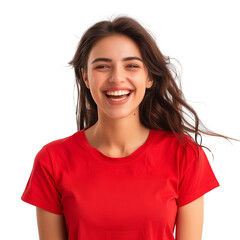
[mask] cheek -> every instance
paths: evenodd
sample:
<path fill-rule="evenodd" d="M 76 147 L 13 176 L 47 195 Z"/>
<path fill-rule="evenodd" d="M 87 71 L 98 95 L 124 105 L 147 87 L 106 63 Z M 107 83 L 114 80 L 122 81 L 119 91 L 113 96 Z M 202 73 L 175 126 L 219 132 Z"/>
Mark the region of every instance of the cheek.
<path fill-rule="evenodd" d="M 107 73 L 99 72 L 91 72 L 89 75 L 89 81 L 91 85 L 91 86 L 95 88 L 97 86 L 99 87 L 106 80 L 108 76 Z"/>
<path fill-rule="evenodd" d="M 93 97 L 97 97 L 95 96 L 98 95 L 98 91 L 99 85 L 98 87 L 98 82 L 92 81 L 90 81 L 90 91 Z"/>
<path fill-rule="evenodd" d="M 96 104 L 98 104 L 99 99 L 98 101 L 98 99 L 104 97 L 100 94 L 102 94 L 101 90 L 100 90 L 102 85 L 101 82 L 102 81 L 98 78 L 96 79 L 95 77 L 91 77 L 93 78 L 89 79 L 90 88 L 90 92 L 92 97 Z"/>
<path fill-rule="evenodd" d="M 145 76 L 141 74 L 137 74 L 131 78 L 133 84 L 136 88 L 137 89 L 142 92 L 146 90 L 145 89 L 147 85 L 147 76 Z"/>

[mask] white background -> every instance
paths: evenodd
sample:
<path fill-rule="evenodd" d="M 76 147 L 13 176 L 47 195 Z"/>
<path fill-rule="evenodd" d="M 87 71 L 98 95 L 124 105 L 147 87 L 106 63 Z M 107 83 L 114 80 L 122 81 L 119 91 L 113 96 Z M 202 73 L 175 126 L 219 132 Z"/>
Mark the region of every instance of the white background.
<path fill-rule="evenodd" d="M 209 0 L 195 1 L 155 1 L 151 0 L 145 1 L 114 1 L 110 0 L 92 1 L 49 1 L 16 1 L 11 0 L 0 3 L 0 22 L 1 26 L 0 63 L 1 144 L 0 171 L 1 196 L 0 212 L 1 224 L 0 239 L 38 239 L 38 232 L 35 211 L 35 207 L 25 203 L 20 200 L 30 174 L 34 158 L 43 145 L 53 140 L 71 135 L 78 130 L 75 120 L 76 88 L 74 90 L 74 74 L 72 69 L 68 67 L 68 63 L 72 58 L 80 38 L 85 30 L 97 21 L 111 19 L 120 14 L 132 17 L 139 21 L 155 38 L 163 54 L 179 60 L 182 66 L 182 79 L 183 91 L 188 101 L 196 110 L 204 124 L 212 130 L 240 140 L 239 87 L 240 80 L 239 75 L 240 38 L 239 31 L 240 14 L 237 1 L 213 1 Z M 211 191 L 205 195 L 205 205 L 203 235 L 202 240 L 214 240 L 239 239 L 240 209 L 239 199 L 240 193 L 240 160 L 239 155 L 240 143 L 234 141 L 230 143 L 224 139 L 205 136 L 202 143 L 211 149 L 215 157 L 213 162 L 211 153 L 206 151 L 208 157 L 217 178 L 221 186 Z"/>

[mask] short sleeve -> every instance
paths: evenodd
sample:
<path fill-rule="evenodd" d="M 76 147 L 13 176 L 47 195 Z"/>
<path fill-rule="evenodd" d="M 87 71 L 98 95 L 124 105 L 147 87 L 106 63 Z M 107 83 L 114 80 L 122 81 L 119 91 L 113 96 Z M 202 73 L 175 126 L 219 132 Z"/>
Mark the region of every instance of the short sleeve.
<path fill-rule="evenodd" d="M 195 200 L 220 185 L 213 171 L 205 153 L 202 148 L 203 147 L 198 146 L 199 154 L 199 159 L 197 159 L 197 155 L 190 150 L 187 150 L 188 165 L 185 164 L 185 170 L 179 171 L 181 172 L 179 182 L 179 196 L 177 200 L 178 207 L 182 206 L 191 202 Z"/>
<path fill-rule="evenodd" d="M 46 145 L 37 153 L 35 158 L 32 170 L 25 189 L 21 198 L 25 202 L 46 210 L 53 213 L 62 215 L 61 196 L 56 187 L 53 171 L 52 164 Z"/>

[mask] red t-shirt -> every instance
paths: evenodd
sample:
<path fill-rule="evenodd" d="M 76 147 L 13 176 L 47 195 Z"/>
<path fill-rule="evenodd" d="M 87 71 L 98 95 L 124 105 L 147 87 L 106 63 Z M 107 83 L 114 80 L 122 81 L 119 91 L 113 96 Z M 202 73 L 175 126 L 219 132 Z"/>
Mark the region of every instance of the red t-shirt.
<path fill-rule="evenodd" d="M 173 235 L 178 207 L 189 203 L 215 188 L 220 186 L 214 174 L 207 158 L 202 148 L 194 144 L 192 140 L 184 147 L 177 139 L 173 133 L 151 129 L 147 141 L 129 156 L 118 158 L 113 158 L 105 155 L 89 144 L 85 135 L 84 130 L 78 131 L 71 136 L 53 141 L 43 146 L 36 156 L 31 174 L 21 200 L 53 213 L 64 215 L 69 240 L 174 240 Z M 199 162 L 196 154 L 199 149 Z M 186 140 L 191 138 L 186 135 Z"/>

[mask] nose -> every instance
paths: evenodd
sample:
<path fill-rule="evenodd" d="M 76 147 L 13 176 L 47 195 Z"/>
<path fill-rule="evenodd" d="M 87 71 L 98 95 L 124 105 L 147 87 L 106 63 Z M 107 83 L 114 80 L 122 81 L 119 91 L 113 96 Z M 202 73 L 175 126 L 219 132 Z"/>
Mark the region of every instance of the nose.
<path fill-rule="evenodd" d="M 108 81 L 118 83 L 120 82 L 123 82 L 125 79 L 124 70 L 120 67 L 122 66 L 115 66 L 112 71 L 111 73 L 110 80 Z"/>

